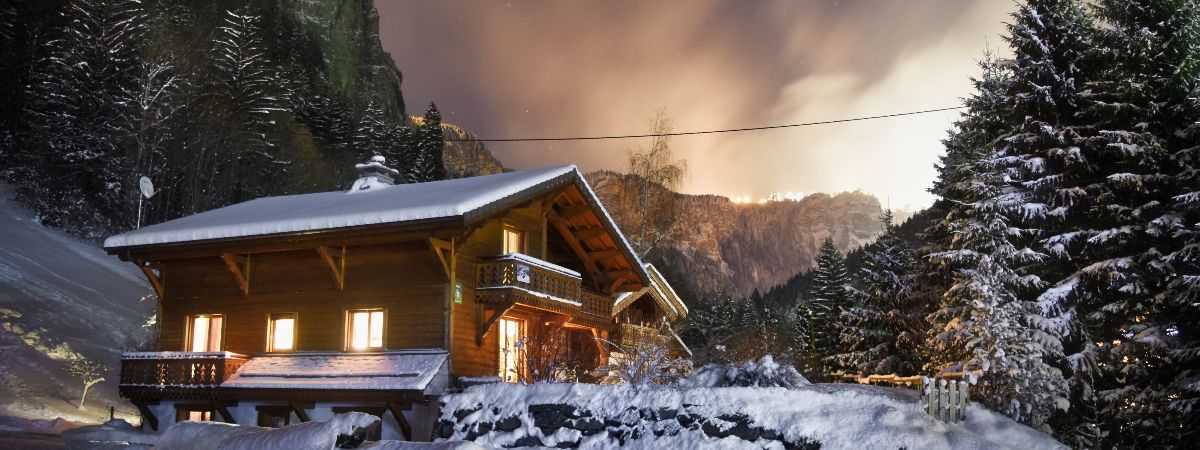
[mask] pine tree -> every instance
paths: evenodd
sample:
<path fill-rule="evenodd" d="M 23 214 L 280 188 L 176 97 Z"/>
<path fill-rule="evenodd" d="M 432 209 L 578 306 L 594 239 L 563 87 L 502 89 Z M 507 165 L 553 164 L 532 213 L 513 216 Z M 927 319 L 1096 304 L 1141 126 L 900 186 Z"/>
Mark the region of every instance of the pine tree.
<path fill-rule="evenodd" d="M 46 57 L 36 65 L 28 94 L 31 134 L 26 142 L 33 147 L 31 157 L 23 160 L 26 165 L 16 176 L 22 197 L 41 213 L 43 223 L 91 236 L 100 236 L 117 230 L 110 218 L 119 217 L 127 193 L 136 189 L 126 175 L 127 163 L 122 141 L 128 134 L 136 81 L 137 53 L 144 40 L 144 10 L 137 0 L 75 0 L 68 5 L 64 13 L 67 23 L 60 37 L 46 43 Z"/>
<path fill-rule="evenodd" d="M 843 310 L 849 306 L 849 279 L 843 255 L 836 247 L 831 237 L 827 237 L 818 252 L 812 292 L 808 307 L 811 311 L 812 340 L 811 345 L 814 356 L 822 358 L 837 353 L 840 345 L 838 321 Z"/>
<path fill-rule="evenodd" d="M 444 138 L 441 126 L 441 116 L 435 104 L 431 102 L 416 133 L 415 157 L 410 162 L 412 168 L 409 177 L 410 182 L 424 182 L 445 179 L 446 175 L 443 160 Z"/>
<path fill-rule="evenodd" d="M 905 375 L 917 373 L 921 365 L 916 352 L 924 343 L 923 323 L 925 313 L 911 302 L 915 274 L 915 263 L 913 252 L 899 235 L 890 210 L 886 210 L 881 218 L 884 232 L 876 241 L 865 248 L 862 266 L 859 272 L 860 288 L 855 291 L 860 303 L 844 309 L 838 322 L 842 351 L 831 358 L 838 366 L 868 374 L 875 373 L 881 374 L 898 373 Z"/>
<path fill-rule="evenodd" d="M 219 99 L 221 118 L 226 135 L 222 150 L 233 152 L 226 168 L 229 177 L 234 183 L 227 202 L 243 201 L 275 193 L 277 184 L 286 177 L 288 162 L 280 158 L 275 144 L 271 138 L 275 124 L 273 117 L 277 112 L 286 110 L 286 100 L 280 97 L 278 72 L 269 60 L 262 39 L 262 17 L 252 12 L 248 6 L 236 11 L 226 10 L 222 25 L 218 27 L 212 51 L 213 65 L 217 75 L 211 87 Z"/>

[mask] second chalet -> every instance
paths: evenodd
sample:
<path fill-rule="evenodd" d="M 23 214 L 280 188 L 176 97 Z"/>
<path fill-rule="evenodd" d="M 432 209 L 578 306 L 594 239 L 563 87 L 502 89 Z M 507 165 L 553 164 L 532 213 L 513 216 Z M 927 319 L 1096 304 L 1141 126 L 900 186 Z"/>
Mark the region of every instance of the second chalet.
<path fill-rule="evenodd" d="M 472 381 L 523 381 L 529 374 L 529 336 L 553 334 L 564 337 L 567 356 L 578 363 L 578 378 L 613 357 L 614 344 L 650 337 L 681 343 L 662 323 L 686 316 L 687 308 L 654 267 L 642 263 L 576 167 L 566 166 L 415 184 L 392 184 L 393 171 L 379 157 L 358 166 L 360 177 L 348 191 L 262 198 L 150 226 L 106 239 L 105 250 L 140 267 L 158 293 L 158 351 L 125 354 L 121 365 L 120 392 L 140 409 L 145 426 L 158 431 L 179 420 L 210 420 L 273 427 L 329 417 L 338 412 L 361 411 L 382 417 L 374 438 L 428 440 L 438 411 L 437 397 Z"/>

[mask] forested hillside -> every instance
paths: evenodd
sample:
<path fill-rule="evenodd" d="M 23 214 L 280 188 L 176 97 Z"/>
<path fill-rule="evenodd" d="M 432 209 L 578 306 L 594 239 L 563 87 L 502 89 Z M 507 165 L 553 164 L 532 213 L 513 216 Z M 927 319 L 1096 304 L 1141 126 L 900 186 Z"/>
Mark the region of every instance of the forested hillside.
<path fill-rule="evenodd" d="M 353 164 L 378 153 L 403 170 L 405 182 L 444 178 L 443 132 L 438 111 L 430 104 L 421 121 L 408 120 L 401 88 L 402 75 L 379 44 L 377 14 L 370 0 L 282 0 L 277 2 L 129 0 L 14 0 L 0 7 L 0 94 L 5 100 L 0 118 L 0 176 L 12 183 L 19 199 L 36 211 L 42 222 L 92 239 L 132 228 L 137 220 L 138 177 L 149 176 L 160 192 L 146 203 L 144 223 L 152 223 L 262 196 L 340 189 L 352 182 Z M 456 177 L 500 169 L 473 162 L 471 167 L 450 170 Z M 454 162 L 462 161 L 463 145 L 456 146 Z"/>

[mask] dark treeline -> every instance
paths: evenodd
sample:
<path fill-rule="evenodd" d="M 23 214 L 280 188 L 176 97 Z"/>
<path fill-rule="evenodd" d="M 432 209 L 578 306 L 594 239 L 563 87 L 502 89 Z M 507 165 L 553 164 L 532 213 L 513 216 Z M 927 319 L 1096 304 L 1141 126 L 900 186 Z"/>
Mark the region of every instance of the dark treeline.
<path fill-rule="evenodd" d="M 1200 175 L 1197 170 L 1200 153 L 1200 3 L 1193 0 L 1026 0 L 1010 19 L 1006 40 L 1013 57 L 1000 59 L 985 55 L 965 112 L 950 131 L 932 190 L 942 200 L 900 227 L 885 225 L 885 234 L 876 242 L 851 254 L 848 262 L 824 251 L 817 269 L 769 292 L 741 300 L 707 299 L 696 302 L 682 333 L 702 360 L 750 358 L 755 353 L 782 354 L 817 378 L 830 372 L 921 374 L 960 372 L 976 384 L 971 397 L 1022 422 L 1047 431 L 1075 448 L 1184 448 L 1200 439 Z"/>
<path fill-rule="evenodd" d="M 376 14 L 370 0 L 344 0 L 328 4 L 282 0 L 264 2 L 133 0 L 13 0 L 0 5 L 0 96 L 5 99 L 0 115 L 0 176 L 14 186 L 17 196 L 38 213 L 42 222 L 93 239 L 132 228 L 137 217 L 138 177 L 149 176 L 160 192 L 146 203 L 144 223 L 153 223 L 263 196 L 339 189 L 353 181 L 353 164 L 379 153 L 404 172 L 404 182 L 443 179 L 440 115 L 432 104 L 420 126 L 406 118 L 399 73 L 379 46 Z"/>

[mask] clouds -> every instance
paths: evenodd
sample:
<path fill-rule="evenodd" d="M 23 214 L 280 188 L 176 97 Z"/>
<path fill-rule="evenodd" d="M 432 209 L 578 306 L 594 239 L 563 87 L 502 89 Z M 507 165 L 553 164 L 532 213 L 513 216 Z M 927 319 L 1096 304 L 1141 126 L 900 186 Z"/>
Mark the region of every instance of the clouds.
<path fill-rule="evenodd" d="M 410 106 L 435 99 L 449 120 L 485 136 L 550 136 L 644 132 L 648 116 L 664 107 L 681 130 L 726 128 L 860 116 L 950 106 L 969 93 L 969 81 L 987 38 L 994 44 L 1012 4 L 1004 0 L 812 1 L 756 2 L 703 0 L 671 2 L 379 2 L 382 39 L 405 75 L 405 93 Z M 943 114 L 767 132 L 675 138 L 677 154 L 688 159 L 692 172 L 684 188 L 687 192 L 761 196 L 780 191 L 844 191 L 862 187 L 897 205 L 929 203 L 924 189 L 930 184 L 941 139 L 955 114 Z M 586 170 L 620 167 L 622 153 L 638 141 L 494 144 L 489 147 L 507 166 L 520 168 L 574 161 Z"/>

